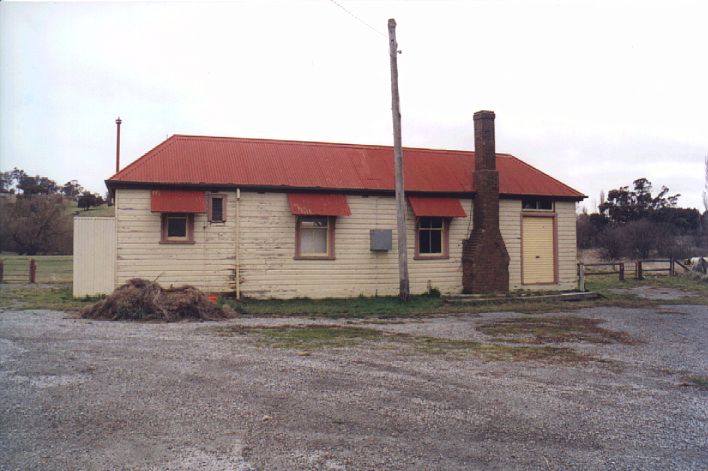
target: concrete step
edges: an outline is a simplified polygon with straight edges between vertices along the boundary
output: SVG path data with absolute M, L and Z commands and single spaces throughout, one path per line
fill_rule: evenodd
M 470 294 L 442 295 L 443 302 L 455 304 L 480 304 L 495 303 L 518 302 L 577 301 L 598 299 L 602 297 L 599 293 L 593 292 L 562 292 L 564 293 L 542 294 L 511 294 L 489 295 Z

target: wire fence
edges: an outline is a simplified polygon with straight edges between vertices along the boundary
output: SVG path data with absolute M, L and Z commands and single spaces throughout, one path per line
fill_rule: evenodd
M 15 284 L 37 283 L 50 284 L 67 284 L 72 282 L 73 274 L 73 269 L 72 256 L 28 256 L 9 255 L 5 256 L 0 256 L 0 283 Z

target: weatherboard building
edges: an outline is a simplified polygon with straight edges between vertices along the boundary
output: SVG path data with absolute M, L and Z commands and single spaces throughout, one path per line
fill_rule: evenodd
M 159 281 L 163 286 L 190 284 L 208 292 L 231 293 L 253 298 L 336 297 L 397 294 L 399 288 L 393 153 L 388 146 L 174 135 L 108 179 L 106 184 L 114 196 L 115 218 L 83 224 L 102 224 L 109 235 L 103 238 L 104 247 L 76 246 L 79 265 L 102 264 L 101 268 L 84 267 L 85 280 L 75 280 L 75 295 L 107 292 L 135 276 Z M 495 154 L 493 111 L 475 113 L 475 152 L 404 147 L 404 177 L 407 208 L 408 253 L 411 293 L 422 293 L 434 288 L 443 293 L 498 292 L 521 289 L 573 289 L 576 283 L 576 204 L 584 195 L 509 154 Z M 101 250 L 100 258 L 90 251 Z

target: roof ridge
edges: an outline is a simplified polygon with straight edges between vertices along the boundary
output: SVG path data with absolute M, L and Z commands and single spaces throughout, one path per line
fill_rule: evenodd
M 244 137 L 222 136 L 198 135 L 182 134 L 174 134 L 172 137 L 183 139 L 222 140 L 228 140 L 244 142 L 265 142 L 280 145 L 317 145 L 339 147 L 366 148 L 371 148 L 388 149 L 393 147 L 392 145 L 378 144 L 364 144 L 337 142 L 319 141 L 309 141 L 285 139 L 261 138 Z M 425 151 L 447 153 L 476 154 L 474 150 L 435 148 L 419 147 L 403 146 L 403 150 Z M 498 156 L 513 157 L 513 155 L 508 153 L 497 153 Z

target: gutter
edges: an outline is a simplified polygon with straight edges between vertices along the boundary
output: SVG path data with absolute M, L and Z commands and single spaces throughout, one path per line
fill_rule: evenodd
M 380 189 L 374 190 L 365 189 L 309 187 L 298 187 L 266 185 L 241 185 L 237 188 L 244 187 L 244 191 L 265 192 L 286 192 L 323 193 L 339 193 L 357 195 L 382 196 L 391 196 L 395 194 L 393 190 Z M 118 188 L 151 189 L 174 189 L 178 188 L 189 189 L 204 189 L 233 191 L 235 184 L 229 184 L 185 183 L 137 182 L 109 180 L 104 180 L 109 191 Z M 546 194 L 520 194 L 499 192 L 500 199 L 518 199 L 526 197 L 538 197 L 551 198 L 557 201 L 582 201 L 588 197 L 582 194 L 574 196 L 567 195 L 561 196 Z M 407 190 L 406 195 L 436 196 L 442 197 L 474 198 L 477 192 L 442 192 Z

